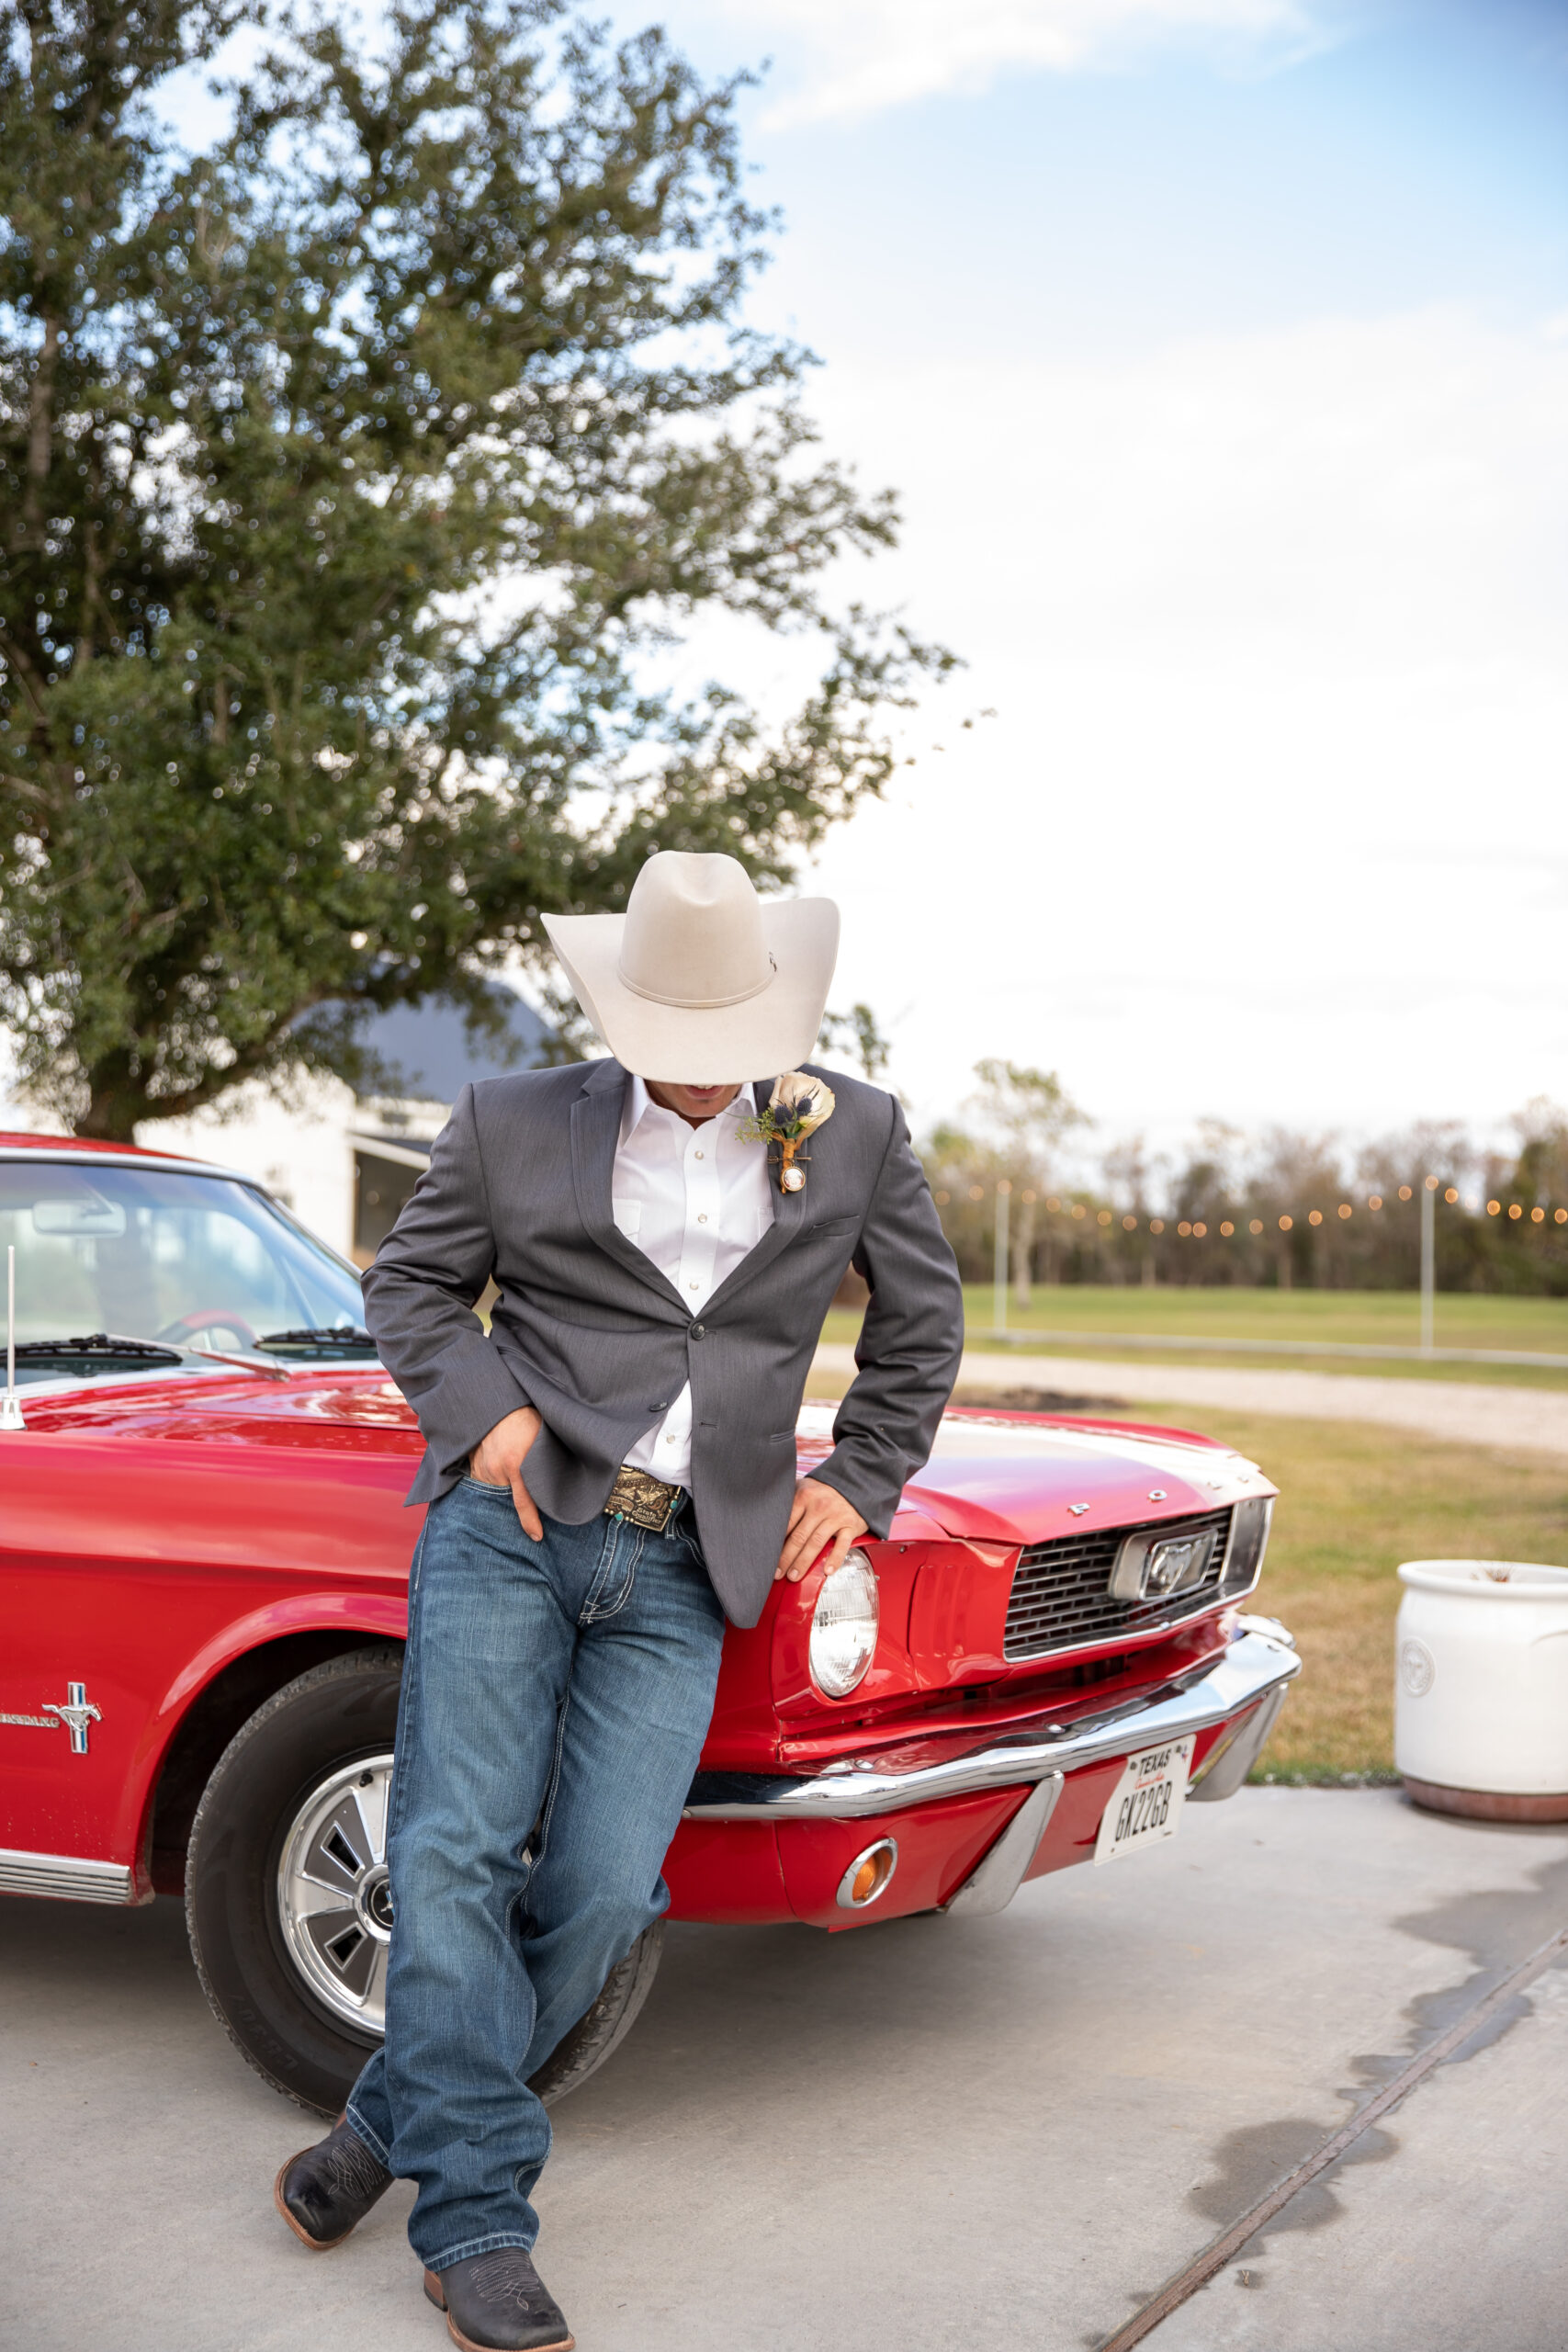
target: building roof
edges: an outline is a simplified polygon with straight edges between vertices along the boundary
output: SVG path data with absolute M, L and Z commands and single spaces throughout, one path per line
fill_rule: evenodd
M 389 1091 L 410 1100 L 452 1104 L 465 1083 L 537 1065 L 543 1058 L 550 1032 L 538 1014 L 510 987 L 492 982 L 486 992 L 505 1015 L 509 1044 L 481 1035 L 469 1037 L 461 1008 L 444 1002 L 396 1007 L 374 1017 L 360 1033 L 360 1041 L 397 1075 L 391 1085 L 365 1083 L 358 1091 L 363 1097 L 384 1096 Z

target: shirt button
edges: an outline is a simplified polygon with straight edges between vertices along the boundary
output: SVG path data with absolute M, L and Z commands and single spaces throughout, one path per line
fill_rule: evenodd
M 706 1213 L 699 1213 L 697 1219 L 699 1223 L 705 1224 L 708 1220 Z
M 701 1160 L 705 1157 L 702 1150 L 696 1150 L 694 1155 L 696 1159 Z
M 688 1285 L 691 1290 L 694 1292 L 698 1291 L 702 1284 L 697 1281 L 691 1281 Z

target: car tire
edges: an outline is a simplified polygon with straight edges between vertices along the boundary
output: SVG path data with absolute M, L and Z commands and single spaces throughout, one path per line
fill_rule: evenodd
M 187 1928 L 197 1973 L 211 2007 L 247 2063 L 274 2087 L 310 2109 L 335 2116 L 380 2035 L 378 2022 L 349 2013 L 313 1940 L 286 1909 L 284 1860 L 320 1820 L 331 1837 L 335 1798 L 384 1777 L 391 1755 L 400 1681 L 401 1650 L 382 1645 L 325 1661 L 279 1690 L 240 1728 L 211 1773 L 192 1824 L 186 1872 Z M 661 1921 L 648 1929 L 612 1972 L 598 1997 L 532 2080 L 546 2103 L 555 2103 L 598 2069 L 630 2029 L 652 1984 L 663 1940 Z M 382 1941 L 374 1916 L 375 1868 L 358 1874 L 355 1916 Z

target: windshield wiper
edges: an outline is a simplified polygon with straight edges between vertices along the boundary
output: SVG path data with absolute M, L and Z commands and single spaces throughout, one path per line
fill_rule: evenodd
M 256 1348 L 265 1351 L 308 1351 L 317 1354 L 351 1353 L 376 1355 L 376 1344 L 368 1331 L 360 1327 L 306 1327 L 266 1334 L 255 1342 Z
M 89 1335 L 17 1342 L 16 1349 L 17 1359 L 73 1358 L 112 1358 L 179 1364 L 185 1360 L 179 1349 L 130 1338 L 100 1332 Z

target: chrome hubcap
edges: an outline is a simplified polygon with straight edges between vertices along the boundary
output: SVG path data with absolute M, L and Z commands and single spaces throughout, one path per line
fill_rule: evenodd
M 278 1905 L 283 1939 L 290 1959 L 313 1993 L 333 2013 L 362 2030 L 379 2034 L 384 2030 L 386 1976 L 392 1913 L 385 1846 L 393 1758 L 385 1755 L 364 1758 L 332 1774 L 307 1797 L 286 1835 L 278 1871 Z

